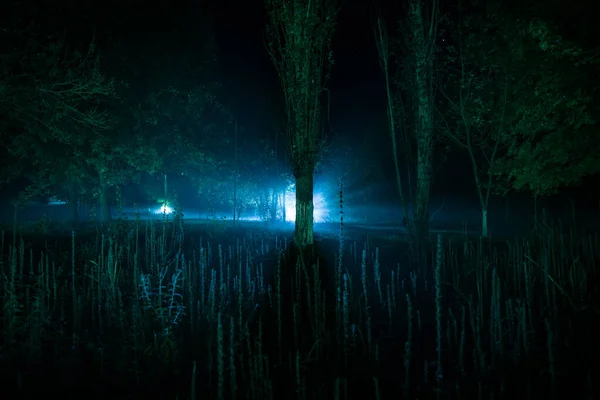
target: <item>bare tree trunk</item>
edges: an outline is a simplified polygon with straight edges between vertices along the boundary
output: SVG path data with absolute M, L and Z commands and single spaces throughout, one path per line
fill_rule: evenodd
M 298 247 L 303 248 L 314 244 L 313 225 L 314 224 L 313 217 L 314 206 L 313 203 L 313 171 L 308 169 L 301 170 L 296 178 L 296 214 L 294 238 L 294 242 Z
M 488 237 L 488 216 L 487 205 L 482 207 L 482 236 L 484 237 Z
M 234 137 L 234 172 L 233 170 L 234 176 L 233 201 L 233 223 L 235 224 L 236 220 L 237 198 L 237 173 L 238 175 L 237 166 L 237 142 L 238 130 L 237 115 L 235 120 Z
M 295 1 L 292 6 L 287 0 L 265 0 L 270 21 L 267 27 L 269 53 L 277 71 L 284 91 L 286 116 L 286 143 L 296 182 L 296 215 L 294 239 L 295 245 L 301 249 L 314 245 L 313 224 L 313 175 L 320 149 L 321 111 L 321 98 L 333 59 L 331 55 L 331 41 L 335 28 L 338 6 L 335 2 L 327 0 L 307 1 Z
M 234 180 L 233 197 L 233 221 L 235 225 L 236 219 L 237 199 L 237 176 L 234 176 Z
M 107 223 L 111 223 L 112 218 L 109 201 L 108 200 L 108 191 L 109 189 L 107 185 L 101 185 L 100 190 L 100 206 L 101 210 L 100 217 L 101 226 Z
M 413 237 L 412 228 L 412 224 L 408 223 L 409 219 L 408 212 L 408 201 L 404 192 L 403 181 L 399 166 L 399 158 L 397 146 L 397 140 L 395 108 L 394 99 L 392 93 L 389 72 L 389 55 L 388 38 L 387 33 L 383 19 L 380 16 L 377 21 L 375 39 L 379 55 L 380 66 L 382 70 L 385 80 L 387 103 L 387 113 L 389 130 L 392 147 L 392 154 L 395 170 L 396 184 L 400 200 L 403 210 L 403 220 L 407 222 L 407 227 L 409 238 Z M 410 241 L 411 250 L 414 242 Z
M 478 194 L 480 201 L 482 222 L 481 237 L 489 237 L 488 226 L 488 209 L 490 193 L 490 188 L 488 187 L 486 191 L 485 195 L 484 195 L 480 180 L 476 173 L 475 178 Z
M 282 209 L 282 213 L 283 221 L 285 222 L 287 221 L 286 204 L 285 204 L 287 188 L 283 191 L 282 196 L 282 204 L 281 202 Z
M 166 205 L 168 197 L 168 187 L 167 174 L 165 173 L 163 177 L 164 191 L 164 195 L 163 204 Z
M 414 215 L 416 236 L 418 241 L 427 241 L 429 236 L 429 201 L 431 177 L 431 163 L 426 154 L 419 154 L 418 158 L 419 162 L 417 166 L 417 186 L 416 205 Z M 426 149 L 421 149 L 420 152 L 425 152 Z M 426 146 L 418 146 L 422 148 Z
M 277 220 L 277 214 L 278 196 L 277 189 L 274 188 L 272 189 L 271 198 L 270 216 L 272 222 L 276 222 Z
M 488 208 L 492 185 L 492 175 L 487 171 L 487 180 L 485 181 L 486 187 L 480 176 L 481 171 L 474 154 L 470 133 L 467 129 L 467 147 L 471 163 L 478 196 L 479 197 L 482 215 L 482 228 L 481 233 L 482 237 L 488 237 L 489 234 L 488 229 Z M 490 164 L 491 165 L 495 159 L 497 148 L 497 144 L 492 154 Z
M 420 0 L 411 0 L 410 7 L 410 18 L 412 27 L 413 43 L 413 53 L 415 65 L 414 78 L 416 93 L 415 104 L 417 152 L 417 181 L 416 200 L 414 216 L 415 222 L 416 238 L 418 242 L 428 241 L 429 215 L 428 211 L 432 174 L 434 125 L 433 120 L 433 92 L 432 88 L 433 78 L 433 44 L 434 36 L 432 32 L 433 25 L 426 29 Z
M 468 151 L 471 162 L 477 193 L 480 203 L 482 220 L 482 224 L 481 237 L 488 237 L 488 225 L 487 212 L 489 200 L 490 191 L 490 187 L 488 186 L 485 196 L 484 195 L 482 183 L 479 175 L 480 173 L 478 165 L 472 150 L 469 131 L 467 134 Z
M 71 215 L 72 229 L 78 231 L 80 223 L 79 216 L 79 198 L 78 193 L 75 189 L 71 189 L 69 195 L 69 204 L 71 211 Z

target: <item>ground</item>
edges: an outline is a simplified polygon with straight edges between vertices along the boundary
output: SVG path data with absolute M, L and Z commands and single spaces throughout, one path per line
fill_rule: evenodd
M 57 223 L 42 233 L 34 223 L 17 231 L 16 253 L 11 250 L 12 230 L 6 226 L 2 250 L 4 335 L 0 343 L 0 365 L 5 391 L 18 390 L 18 397 L 54 392 L 69 396 L 133 398 L 161 394 L 161 398 L 286 398 L 303 392 L 302 398 L 332 398 L 348 389 L 349 398 L 430 398 L 440 392 L 443 398 L 469 398 L 479 394 L 514 397 L 530 391 L 532 397 L 566 395 L 580 389 L 579 399 L 594 393 L 594 365 L 598 349 L 590 321 L 597 319 L 598 286 L 594 279 L 599 236 L 562 236 L 556 231 L 524 237 L 507 235 L 485 240 L 456 223 L 433 223 L 431 256 L 426 263 L 416 263 L 409 252 L 405 227 L 391 224 L 345 223 L 342 274 L 348 278 L 338 285 L 335 278 L 339 260 L 340 224 L 315 224 L 321 266 L 328 270 L 317 285 L 309 267 L 305 270 L 277 255 L 288 247 L 293 234 L 292 224 L 269 224 L 253 221 L 231 221 L 184 218 L 184 234 L 162 217 L 148 214 L 143 221 L 118 221 L 102 234 L 93 226 L 72 235 L 67 223 Z M 277 310 L 277 270 L 282 276 L 282 311 Z M 280 341 L 278 333 L 281 324 L 284 338 Z

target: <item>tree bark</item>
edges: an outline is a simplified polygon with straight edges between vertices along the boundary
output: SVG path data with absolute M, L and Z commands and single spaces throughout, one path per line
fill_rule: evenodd
M 303 248 L 314 244 L 313 225 L 314 225 L 313 216 L 314 207 L 313 200 L 313 171 L 308 169 L 300 171 L 296 177 L 296 214 L 294 238 L 294 242 L 298 247 Z
M 235 225 L 236 220 L 237 200 L 237 174 L 234 173 L 234 179 L 233 198 L 233 222 Z
M 271 210 L 270 215 L 272 223 L 277 221 L 277 215 L 278 195 L 277 191 L 274 187 L 272 190 L 271 203 Z
M 415 63 L 414 75 L 416 91 L 416 111 L 417 169 L 417 185 L 415 211 L 415 222 L 416 238 L 418 243 L 429 240 L 429 217 L 428 212 L 432 172 L 433 138 L 434 125 L 433 120 L 433 92 L 432 88 L 433 78 L 433 57 L 430 33 L 425 29 L 420 0 L 412 0 L 410 6 L 410 15 L 412 28 Z
M 482 236 L 484 237 L 488 237 L 488 218 L 487 207 L 482 207 Z
M 100 190 L 100 219 L 101 225 L 108 223 L 112 220 L 112 218 L 109 201 L 108 200 L 108 186 L 104 185 L 101 185 Z
M 286 222 L 287 220 L 286 207 L 286 203 L 285 205 L 286 198 L 287 188 L 283 191 L 282 196 L 282 212 L 283 222 Z
M 234 138 L 234 164 L 233 171 L 234 177 L 233 200 L 233 223 L 235 226 L 236 220 L 237 198 L 237 180 L 238 176 L 237 163 L 237 144 L 238 130 L 237 115 L 235 119 Z
M 79 197 L 77 191 L 72 189 L 69 194 L 69 204 L 71 212 L 72 229 L 78 231 L 80 223 L 79 214 Z
M 397 135 L 396 128 L 395 101 L 392 93 L 390 76 L 389 71 L 389 53 L 387 33 L 383 19 L 379 16 L 377 23 L 377 28 L 375 37 L 380 59 L 380 65 L 384 76 L 386 92 L 388 124 L 392 147 L 392 155 L 394 164 L 396 183 L 400 201 L 403 209 L 403 220 L 406 221 L 406 226 L 409 237 L 413 238 L 412 225 L 409 221 L 408 208 L 409 199 L 406 198 L 404 191 L 404 185 L 399 166 L 399 160 L 396 137 Z M 412 251 L 413 243 L 412 239 L 409 243 Z M 407 175 L 410 177 L 410 170 Z
M 415 213 L 414 219 L 415 223 L 416 238 L 418 242 L 426 242 L 429 237 L 429 202 L 431 178 L 431 162 L 427 160 L 427 155 L 423 154 L 418 154 L 419 161 L 417 167 L 417 189 Z M 420 152 L 428 152 L 426 148 L 420 150 Z

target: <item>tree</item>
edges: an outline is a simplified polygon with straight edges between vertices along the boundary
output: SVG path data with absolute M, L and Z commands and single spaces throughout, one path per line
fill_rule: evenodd
M 462 151 L 466 152 L 470 162 L 477 194 L 480 203 L 482 223 L 482 236 L 488 237 L 488 207 L 494 181 L 490 169 L 496 162 L 503 147 L 502 143 L 504 133 L 507 128 L 506 116 L 508 96 L 515 88 L 509 76 L 511 69 L 511 57 L 505 57 L 507 49 L 502 35 L 508 32 L 497 29 L 500 21 L 494 19 L 495 15 L 484 17 L 480 15 L 474 16 L 461 15 L 458 22 L 449 28 L 450 34 L 445 38 L 446 46 L 442 51 L 440 67 L 444 70 L 444 81 L 439 82 L 438 87 L 441 97 L 438 106 L 440 129 L 449 140 Z
M 159 173 L 160 183 L 158 187 L 147 186 L 153 199 L 163 202 L 173 202 L 172 193 L 163 191 L 165 176 L 167 174 L 167 181 L 182 177 L 198 188 L 205 185 L 208 177 L 224 180 L 229 173 L 223 170 L 229 167 L 222 159 L 226 154 L 218 154 L 219 150 L 228 151 L 229 138 L 221 127 L 218 117 L 223 117 L 221 105 L 214 99 L 215 88 L 210 85 L 198 84 L 193 86 L 182 82 L 176 86 L 171 86 L 151 92 L 140 102 L 135 107 L 133 112 L 135 117 L 134 132 L 148 139 L 149 145 L 156 153 L 158 160 L 158 165 L 154 172 Z
M 267 30 L 268 38 L 268 51 L 277 71 L 284 92 L 286 120 L 285 134 L 293 172 L 296 182 L 296 212 L 294 242 L 300 249 L 314 244 L 313 229 L 313 177 L 320 146 L 319 137 L 321 126 L 321 98 L 328 71 L 333 62 L 331 50 L 331 42 L 334 31 L 337 9 L 332 0 L 317 0 L 308 2 L 303 0 L 265 0 L 269 18 Z
M 600 167 L 596 156 L 600 143 L 587 128 L 594 122 L 589 109 L 591 98 L 582 86 L 582 68 L 593 64 L 594 58 L 585 57 L 583 50 L 552 33 L 547 24 L 538 19 L 521 15 L 517 18 L 495 3 L 488 3 L 486 8 L 460 7 L 455 23 L 449 23 L 440 66 L 444 71 L 444 79 L 437 84 L 442 97 L 439 103 L 440 128 L 450 140 L 468 155 L 482 212 L 482 236 L 488 236 L 487 212 L 490 195 L 494 191 L 505 192 L 509 189 L 530 189 L 535 195 L 548 194 L 559 186 L 573 183 L 586 173 L 592 173 Z
M 435 72 L 434 67 L 438 17 L 438 4 L 436 0 L 432 1 L 429 14 L 424 8 L 421 0 L 410 0 L 408 5 L 407 26 L 404 32 L 404 42 L 407 52 L 404 63 L 406 77 L 408 84 L 408 96 L 411 100 L 412 126 L 416 143 L 416 183 L 414 213 L 414 220 L 415 234 L 418 244 L 426 242 L 429 236 L 429 197 L 433 177 L 434 133 L 434 105 L 435 97 L 434 80 Z
M 270 219 L 276 220 L 279 213 L 284 222 L 287 218 L 285 206 L 285 194 L 289 188 L 291 179 L 289 169 L 285 167 L 288 165 L 285 145 L 285 141 L 281 140 L 282 134 L 284 127 L 284 113 L 281 99 L 282 97 L 281 93 L 266 93 L 262 98 L 261 106 L 258 116 L 263 121 L 268 121 L 260 140 L 260 148 L 257 149 L 256 153 L 261 155 L 258 160 L 255 158 L 252 163 L 256 169 L 258 166 L 263 172 L 261 179 L 267 178 L 267 184 L 271 191 Z M 277 210 L 280 209 L 281 213 Z
M 401 98 L 394 97 L 392 84 L 393 84 L 390 68 L 391 56 L 390 58 L 389 38 L 384 20 L 380 14 L 377 19 L 375 29 L 375 40 L 378 52 L 380 66 L 385 79 L 385 83 L 387 106 L 386 112 L 388 129 L 391 141 L 392 149 L 392 155 L 397 188 L 400 201 L 403 207 L 404 220 L 409 222 L 408 207 L 410 200 L 410 181 L 411 171 L 410 164 L 407 162 L 408 175 L 409 193 L 405 193 L 405 181 L 402 176 L 400 169 L 400 150 L 403 149 L 406 156 L 411 146 L 407 133 L 405 124 L 399 123 L 403 115 L 403 107 Z M 407 226 L 409 237 L 413 237 L 412 224 L 408 223 Z M 404 147 L 399 149 L 398 138 Z
M 75 194 L 82 187 L 88 172 L 88 152 L 86 148 L 90 138 L 102 138 L 104 132 L 114 127 L 115 120 L 105 108 L 105 101 L 116 97 L 115 83 L 101 72 L 99 58 L 95 51 L 95 44 L 93 40 L 82 53 L 66 45 L 64 37 L 31 30 L 18 30 L 10 33 L 24 43 L 16 56 L 8 58 L 9 62 L 5 63 L 0 83 L 3 94 L 0 98 L 0 108 L 5 126 L 1 139 L 5 149 L 4 160 L 13 166 L 12 172 L 3 171 L 4 181 L 23 176 L 30 182 L 20 194 L 20 202 L 25 201 L 32 197 L 65 190 L 72 203 L 76 205 Z M 78 219 L 74 214 L 74 223 Z
M 527 190 L 537 195 L 553 194 L 561 187 L 577 184 L 583 177 L 600 172 L 598 122 L 594 115 L 598 113 L 596 85 L 589 85 L 591 77 L 599 75 L 600 49 L 586 49 L 560 36 L 557 29 L 551 23 L 532 17 L 525 23 L 519 24 L 515 41 L 518 41 L 511 55 L 519 62 L 519 67 L 513 70 L 511 79 L 519 84 L 507 103 L 511 105 L 509 124 L 503 139 L 507 149 L 506 154 L 497 160 L 492 172 L 505 183 L 505 187 L 520 190 Z

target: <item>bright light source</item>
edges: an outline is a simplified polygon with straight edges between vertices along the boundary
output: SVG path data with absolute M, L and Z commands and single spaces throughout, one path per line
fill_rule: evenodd
M 314 222 L 317 223 L 325 222 L 328 215 L 328 212 L 325 199 L 322 193 L 316 191 L 313 195 L 313 200 L 314 210 L 313 214 Z M 296 212 L 296 200 L 295 185 L 293 184 L 289 186 L 285 196 L 285 201 L 286 221 L 295 222 Z
M 165 214 L 169 215 L 169 214 L 173 213 L 173 209 L 167 205 L 164 205 L 159 208 L 155 210 L 155 214 Z

